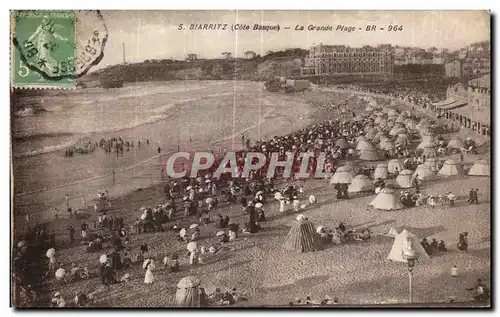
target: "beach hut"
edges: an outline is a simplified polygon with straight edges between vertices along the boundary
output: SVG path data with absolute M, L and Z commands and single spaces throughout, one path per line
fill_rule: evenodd
M 395 146 L 393 142 L 389 139 L 385 139 L 380 142 L 380 149 L 388 151 L 395 149 Z
M 200 307 L 200 301 L 199 290 L 200 282 L 198 278 L 194 276 L 186 276 L 180 280 L 178 284 L 176 293 L 174 306 L 179 307 Z
M 388 167 L 387 165 L 388 171 L 389 173 L 394 174 L 397 172 L 401 172 L 404 168 L 403 169 L 403 165 L 400 160 L 396 159 L 393 159 L 388 162 Z
M 359 159 L 366 161 L 375 161 L 380 160 L 380 158 L 376 150 L 374 149 L 364 149 L 366 150 L 361 150 L 359 155 Z
M 394 143 L 396 145 L 407 146 L 411 143 L 409 138 L 407 134 L 399 134 Z
M 340 166 L 333 175 L 330 180 L 330 184 L 349 184 L 351 183 L 353 178 L 352 171 L 352 166 L 349 170 L 349 167 L 345 166 Z
M 374 146 L 369 142 L 365 140 L 361 140 L 363 141 L 359 141 L 356 147 L 356 150 L 360 151 L 365 150 L 373 150 L 374 148 Z
M 360 174 L 355 177 L 352 181 L 348 188 L 348 192 L 351 193 L 364 192 L 369 191 L 373 191 L 375 190 L 375 186 L 368 176 L 364 175 L 365 174 Z
M 393 189 L 387 188 L 383 188 L 378 194 L 372 201 L 369 205 L 377 209 L 386 210 L 398 210 L 403 208 L 403 206 Z
M 407 261 L 403 255 L 405 250 L 409 248 L 413 248 L 417 253 L 419 257 L 418 260 L 421 261 L 427 261 L 431 258 L 429 256 L 423 248 L 418 237 L 407 230 L 405 228 L 401 233 L 396 235 L 394 241 L 393 245 L 387 259 L 393 261 L 398 262 L 402 262 L 406 263 Z
M 378 164 L 375 169 L 373 177 L 375 179 L 387 179 L 388 177 L 388 168 L 386 164 Z
M 338 139 L 335 144 L 335 146 L 339 147 L 341 149 L 345 149 L 349 148 L 349 144 L 348 143 L 345 139 L 341 138 L 343 139 Z
M 423 148 L 423 154 L 426 158 L 437 157 L 437 153 L 436 148 L 434 145 L 429 144 Z
M 436 177 L 435 173 L 433 172 L 429 166 L 424 164 L 419 164 L 413 174 L 412 178 L 417 178 L 423 181 L 435 179 Z
M 489 163 L 486 160 L 482 159 L 477 161 L 476 162 L 471 168 L 468 173 L 468 175 L 475 176 L 490 176 L 490 167 Z
M 388 113 L 388 117 L 395 117 L 399 116 L 399 112 L 395 109 L 391 109 Z
M 441 169 L 439 170 L 438 174 L 444 176 L 462 175 L 463 174 L 463 170 L 461 164 L 452 159 L 447 159 L 444 163 Z
M 311 221 L 304 217 L 301 213 L 297 218 L 297 220 L 292 222 L 290 230 L 285 239 L 284 246 L 285 250 L 289 251 L 302 252 L 307 252 L 316 251 L 321 249 L 321 240 L 320 235 L 316 232 L 315 227 Z
M 456 149 L 461 150 L 459 149 L 463 148 L 463 143 L 458 137 L 454 136 L 455 137 L 451 138 L 447 145 L 447 148 L 450 149 Z
M 396 178 L 396 182 L 399 187 L 402 188 L 410 188 L 413 186 L 412 181 L 412 177 L 413 173 L 411 170 L 405 169 L 401 171 Z
M 425 160 L 424 164 L 428 166 L 432 169 L 437 169 L 440 163 L 439 159 L 436 157 L 429 157 Z

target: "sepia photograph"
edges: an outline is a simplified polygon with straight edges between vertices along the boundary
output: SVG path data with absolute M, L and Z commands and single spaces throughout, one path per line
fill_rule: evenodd
M 10 306 L 16 308 L 291 308 L 491 308 L 491 230 L 491 99 L 491 12 L 486 10 L 465 11 L 427 10 L 418 11 L 268 10 L 10 10 Z

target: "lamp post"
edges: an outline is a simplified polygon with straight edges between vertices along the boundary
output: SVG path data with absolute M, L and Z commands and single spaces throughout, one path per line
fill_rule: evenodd
M 417 250 L 416 251 L 410 243 L 409 247 L 404 249 L 403 252 L 403 256 L 407 261 L 408 266 L 409 286 L 409 302 L 412 303 L 413 301 L 413 289 L 412 285 L 413 271 L 415 264 L 419 257 Z

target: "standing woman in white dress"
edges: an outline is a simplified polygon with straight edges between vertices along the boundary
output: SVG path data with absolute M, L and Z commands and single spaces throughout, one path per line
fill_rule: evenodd
M 154 281 L 154 276 L 152 271 L 156 268 L 155 267 L 154 260 L 150 259 L 146 259 L 143 264 L 143 270 L 144 268 L 146 270 L 145 274 L 144 283 L 147 284 L 152 284 Z

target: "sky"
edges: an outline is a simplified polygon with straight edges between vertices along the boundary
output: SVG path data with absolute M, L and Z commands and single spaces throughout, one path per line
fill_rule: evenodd
M 427 48 L 434 46 L 441 49 L 455 50 L 475 42 L 490 40 L 490 17 L 488 11 L 240 11 L 131 11 L 101 11 L 109 32 L 103 59 L 96 68 L 122 63 L 123 59 L 123 42 L 125 46 L 125 54 L 127 63 L 140 62 L 149 59 L 184 59 L 188 53 L 195 53 L 201 58 L 220 58 L 222 52 L 231 52 L 233 57 L 243 57 L 245 51 L 253 51 L 264 56 L 269 50 L 276 51 L 291 48 L 307 48 L 317 44 L 360 46 L 367 45 L 387 44 Z M 248 24 L 252 28 L 254 24 L 269 25 L 280 25 L 280 31 L 256 31 L 252 30 L 230 31 L 231 24 Z M 188 30 L 190 24 L 228 24 L 227 30 Z M 308 25 L 325 26 L 332 26 L 334 31 L 307 31 Z M 338 25 L 355 28 L 355 32 L 336 31 Z M 388 32 L 388 25 L 402 26 L 402 30 Z M 366 25 L 377 25 L 377 31 L 366 32 Z M 296 24 L 306 27 L 304 31 L 295 31 Z M 186 29 L 178 30 L 179 24 L 183 24 Z M 289 30 L 282 29 L 290 26 Z

